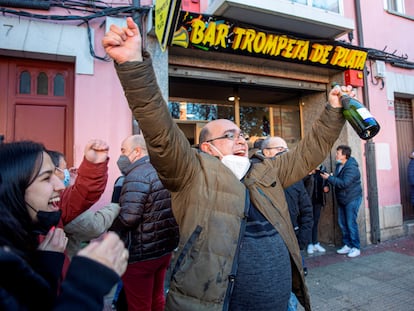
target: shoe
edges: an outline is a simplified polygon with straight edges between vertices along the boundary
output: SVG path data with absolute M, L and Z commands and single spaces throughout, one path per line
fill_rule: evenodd
M 353 258 L 359 256 L 360 254 L 360 250 L 356 248 L 352 248 L 348 254 L 347 257 Z
M 313 245 L 313 249 L 319 252 L 324 253 L 326 252 L 326 249 L 321 246 L 320 243 L 317 243 Z
M 348 254 L 351 250 L 351 248 L 346 245 L 345 244 L 342 248 L 337 250 L 337 254 Z
M 314 245 L 313 244 L 309 244 L 307 248 L 307 253 L 309 254 L 313 254 L 314 252 Z
M 306 267 L 303 268 L 304 274 L 305 278 L 308 274 L 308 268 Z

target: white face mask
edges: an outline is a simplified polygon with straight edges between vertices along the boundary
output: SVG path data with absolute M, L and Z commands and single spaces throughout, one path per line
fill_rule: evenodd
M 233 172 L 236 177 L 240 180 L 243 178 L 249 169 L 251 164 L 249 159 L 248 157 L 232 155 L 227 155 L 222 157 L 221 162 Z
M 221 161 L 225 166 L 231 170 L 236 177 L 240 180 L 243 178 L 249 169 L 251 164 L 249 159 L 248 157 L 233 155 L 229 155 L 223 156 L 222 154 L 214 145 L 210 144 L 220 155 L 222 157 Z

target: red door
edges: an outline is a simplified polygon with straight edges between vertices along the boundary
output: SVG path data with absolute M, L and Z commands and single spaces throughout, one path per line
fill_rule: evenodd
M 32 140 L 43 143 L 48 149 L 57 150 L 65 154 L 69 165 L 73 165 L 73 93 L 74 65 L 70 63 L 47 61 L 39 61 L 4 57 L 0 57 L 0 84 L 2 90 L 0 94 L 0 135 L 4 135 L 5 142 L 17 140 Z

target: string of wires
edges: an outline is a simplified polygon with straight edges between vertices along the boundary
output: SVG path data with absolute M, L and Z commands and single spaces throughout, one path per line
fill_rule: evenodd
M 50 7 L 62 8 L 68 11 L 68 15 L 38 14 L 26 11 L 13 9 L 5 7 L 0 7 L 0 13 L 33 19 L 53 21 L 82 21 L 78 25 L 86 24 L 89 44 L 89 49 L 91 56 L 97 59 L 105 61 L 109 61 L 108 56 L 101 57 L 96 55 L 94 49 L 92 40 L 91 29 L 89 22 L 92 20 L 110 16 L 111 17 L 125 17 L 130 16 L 135 13 L 144 14 L 148 13 L 151 7 L 139 6 L 124 6 L 112 7 L 101 1 L 76 1 L 73 0 L 69 1 L 49 1 Z M 76 15 L 72 14 L 72 11 L 82 12 L 85 15 Z M 11 5 L 9 1 L 7 5 Z M 103 23 L 99 26 L 102 27 Z M 0 5 L 2 1 L 0 0 Z
M 45 1 L 37 1 L 33 2 L 24 0 L 0 0 L 0 5 L 18 7 L 21 5 L 27 7 L 28 3 L 46 4 L 48 10 L 51 7 L 59 8 L 67 10 L 68 15 L 35 14 L 30 12 L 12 9 L 4 6 L 0 7 L 0 12 L 4 14 L 9 14 L 27 18 L 57 21 L 74 21 L 79 20 L 82 22 L 78 25 L 86 24 L 88 33 L 90 54 L 94 57 L 101 60 L 108 61 L 107 57 L 100 57 L 95 54 L 93 47 L 91 35 L 91 29 L 89 23 L 91 20 L 109 16 L 114 17 L 123 17 L 130 16 L 135 13 L 143 14 L 147 14 L 151 7 L 127 5 L 129 6 L 110 6 L 106 2 L 99 0 L 89 1 L 91 0 L 77 0 L 61 1 L 57 0 Z M 391 53 L 385 51 L 387 47 L 382 50 L 373 49 L 366 49 L 368 53 L 368 59 L 373 60 L 380 60 L 402 68 L 414 69 L 414 62 L 410 62 L 407 55 L 397 56 L 395 51 Z M 82 12 L 85 15 L 73 15 L 72 11 Z
M 368 49 L 368 59 L 373 60 L 378 60 L 383 61 L 397 67 L 400 67 L 410 69 L 414 69 L 414 62 L 412 62 L 408 61 L 408 55 L 406 54 L 400 56 L 396 55 L 397 50 L 392 53 L 386 52 L 387 46 L 382 50 L 372 49 Z

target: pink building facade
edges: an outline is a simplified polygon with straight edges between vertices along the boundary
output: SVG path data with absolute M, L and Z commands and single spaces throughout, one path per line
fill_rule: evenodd
M 405 34 L 413 27 L 414 4 L 410 1 L 384 1 L 375 5 L 365 1 L 358 1 L 361 7 L 361 30 L 365 47 L 385 52 L 385 56 L 378 53 L 373 53 L 373 58 L 367 61 L 366 68 L 368 72 L 366 89 L 371 112 L 377 117 L 382 126 L 382 130 L 375 139 L 375 149 L 378 196 L 379 218 L 382 239 L 411 232 L 410 220 L 413 219 L 413 207 L 410 203 L 407 176 L 408 158 L 414 147 L 413 107 L 414 87 L 414 47 L 409 41 L 404 39 Z M 366 208 L 370 206 L 368 200 Z M 367 219 L 367 228 L 369 223 Z

